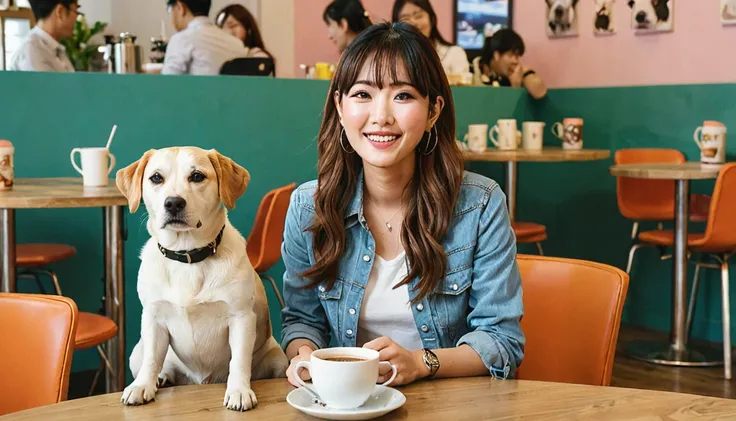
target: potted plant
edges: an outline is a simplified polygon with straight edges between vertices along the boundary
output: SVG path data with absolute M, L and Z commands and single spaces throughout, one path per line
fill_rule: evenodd
M 79 15 L 75 25 L 72 37 L 67 39 L 61 40 L 66 49 L 68 57 L 77 71 L 89 71 L 92 59 L 98 52 L 99 44 L 89 44 L 90 40 L 97 34 L 101 32 L 107 27 L 107 23 L 98 21 L 90 28 L 84 15 Z

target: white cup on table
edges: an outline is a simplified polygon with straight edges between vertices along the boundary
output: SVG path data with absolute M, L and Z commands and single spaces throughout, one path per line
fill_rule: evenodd
M 115 156 L 103 147 L 94 147 L 90 148 L 73 148 L 70 155 L 71 162 L 76 171 L 83 176 L 83 186 L 100 187 L 108 185 L 108 177 L 115 166 L 116 161 Z M 75 161 L 75 153 L 81 154 L 81 169 Z

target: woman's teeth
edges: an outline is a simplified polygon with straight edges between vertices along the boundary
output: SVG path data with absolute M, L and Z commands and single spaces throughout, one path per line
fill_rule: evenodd
M 387 136 L 383 136 L 367 135 L 368 139 L 374 142 L 378 142 L 383 143 L 394 141 L 400 137 L 397 135 Z

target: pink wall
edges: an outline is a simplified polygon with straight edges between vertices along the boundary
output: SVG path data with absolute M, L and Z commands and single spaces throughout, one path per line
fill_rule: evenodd
M 674 32 L 644 35 L 635 35 L 629 27 L 630 11 L 625 0 L 616 0 L 614 20 L 617 31 L 615 35 L 599 36 L 593 34 L 592 24 L 595 2 L 590 0 L 579 1 L 580 33 L 579 37 L 551 39 L 547 37 L 545 27 L 545 8 L 542 0 L 515 0 L 514 26 L 524 39 L 528 50 L 522 62 L 536 69 L 550 87 L 581 87 L 736 82 L 736 26 L 721 26 L 718 15 L 719 0 L 676 0 Z M 329 0 L 295 0 L 295 60 L 298 77 L 302 76 L 298 64 L 322 61 L 337 62 L 338 54 L 333 44 L 327 39 L 326 27 L 322 21 L 322 14 Z M 452 0 L 431 0 L 437 13 L 441 31 L 449 40 L 452 30 Z M 362 0 L 374 20 L 390 19 L 392 0 Z

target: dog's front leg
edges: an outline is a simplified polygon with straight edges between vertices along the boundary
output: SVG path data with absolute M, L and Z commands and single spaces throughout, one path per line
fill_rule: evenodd
M 169 344 L 169 336 L 166 327 L 159 323 L 156 319 L 153 309 L 148 310 L 144 307 L 141 324 L 141 336 L 143 353 L 142 364 L 137 376 L 135 379 L 123 392 L 121 400 L 125 405 L 138 405 L 147 403 L 154 399 L 157 388 L 158 375 L 161 371 Z
M 256 334 L 256 323 L 257 319 L 254 312 L 248 311 L 231 314 L 228 320 L 229 332 L 229 343 L 231 350 L 231 357 L 224 404 L 229 410 L 246 411 L 254 407 L 257 403 L 256 396 L 251 387 L 251 376 L 253 353 Z

